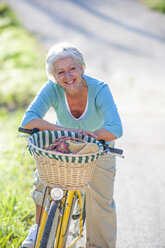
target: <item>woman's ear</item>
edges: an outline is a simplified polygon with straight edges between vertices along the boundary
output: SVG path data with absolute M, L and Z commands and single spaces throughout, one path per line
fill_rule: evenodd
M 84 69 L 81 65 L 80 70 L 82 76 L 84 73 Z
M 53 81 L 58 84 L 59 84 L 59 81 L 58 83 L 57 78 L 55 74 L 52 74 Z
M 57 80 L 56 74 L 52 74 L 52 75 L 55 80 L 56 82 Z

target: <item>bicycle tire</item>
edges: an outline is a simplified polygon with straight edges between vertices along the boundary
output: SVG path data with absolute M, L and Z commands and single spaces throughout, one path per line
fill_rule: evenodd
M 56 212 L 59 202 L 60 201 L 52 201 L 49 212 L 46 222 L 45 226 L 41 240 L 39 248 L 45 248 L 47 247 L 50 234 L 52 228 L 53 222 Z
M 55 214 L 53 221 L 52 226 L 49 237 L 48 241 L 47 248 L 54 248 L 56 237 L 58 227 L 60 219 L 59 214 L 60 214 L 59 211 L 59 207 L 58 207 Z

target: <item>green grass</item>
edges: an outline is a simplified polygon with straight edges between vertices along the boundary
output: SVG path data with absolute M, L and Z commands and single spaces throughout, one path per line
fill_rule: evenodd
M 45 52 L 34 37 L 23 29 L 13 12 L 9 9 L 5 3 L 0 3 L 0 73 L 0 147 L 0 177 L 1 181 L 0 186 L 0 248 L 17 248 L 25 238 L 29 228 L 34 222 L 34 204 L 31 198 L 30 193 L 33 183 L 33 174 L 35 169 L 35 165 L 33 160 L 27 149 L 25 153 L 25 157 L 22 162 L 22 158 L 26 145 L 26 141 L 17 138 L 17 130 L 20 125 L 25 109 L 24 107 L 28 105 L 36 93 L 46 80 L 45 68 L 44 64 Z
M 0 195 L 0 247 L 4 248 L 7 247 L 18 247 L 27 234 L 28 227 L 34 222 L 34 205 L 30 196 L 30 191 L 32 187 L 33 178 L 33 174 L 35 167 L 34 162 L 27 149 L 26 151 L 24 161 L 22 158 L 26 145 L 26 141 L 21 139 L 17 139 L 17 129 L 21 121 L 22 115 L 22 111 L 16 111 L 18 112 L 8 113 L 3 112 L 0 116 L 0 128 L 1 132 L 0 137 L 0 176 L 1 180 L 0 189 L 1 194 Z
M 45 67 L 44 63 L 45 53 L 43 49 L 39 45 L 32 35 L 26 32 L 19 23 L 12 11 L 5 4 L 1 3 L 0 6 L 0 55 L 0 82 L 1 86 L 0 91 L 0 105 L 11 110 L 21 107 L 25 106 L 31 101 L 38 90 L 46 79 Z
M 150 8 L 154 10 L 158 11 L 162 13 L 165 13 L 165 0 L 140 0 Z

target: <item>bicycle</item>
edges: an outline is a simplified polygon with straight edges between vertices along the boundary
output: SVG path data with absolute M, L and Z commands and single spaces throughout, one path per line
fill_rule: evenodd
M 88 136 L 81 135 L 81 139 L 97 144 L 99 148 L 98 152 L 87 154 L 63 154 L 43 149 L 55 139 L 55 138 L 67 136 L 78 138 L 80 134 L 63 131 L 40 131 L 37 129 L 30 130 L 19 128 L 19 132 L 23 132 L 29 134 L 28 139 L 27 138 L 30 153 L 32 154 L 35 160 L 41 181 L 46 185 L 42 206 L 43 209 L 46 192 L 51 190 L 51 197 L 47 199 L 47 204 L 42 219 L 40 213 L 40 225 L 35 244 L 35 248 L 64 248 L 71 241 L 71 243 L 67 248 L 74 247 L 77 242 L 83 235 L 83 230 L 86 216 L 85 211 L 85 193 L 81 191 L 86 188 L 92 177 L 95 165 L 98 159 L 105 154 L 108 153 L 114 156 L 123 157 L 123 151 L 115 148 L 109 147 L 102 141 L 98 141 Z M 74 222 L 72 226 L 70 222 Z

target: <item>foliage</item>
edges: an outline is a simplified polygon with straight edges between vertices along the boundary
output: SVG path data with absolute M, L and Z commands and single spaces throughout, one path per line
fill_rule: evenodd
M 17 139 L 17 130 L 20 125 L 24 110 L 21 108 L 30 103 L 32 99 L 38 90 L 43 84 L 46 79 L 44 64 L 44 59 L 45 55 L 43 50 L 32 35 L 24 31 L 23 27 L 20 24 L 15 15 L 5 3 L 0 3 L 0 87 L 0 158 L 0 179 L 1 177 L 0 189 L 0 248 L 18 248 L 26 236 L 29 228 L 34 222 L 34 204 L 31 198 L 30 193 L 33 182 L 33 173 L 35 169 L 34 162 L 27 149 L 24 160 L 22 162 L 22 156 L 26 146 L 26 141 L 21 139 Z
M 0 138 L 0 176 L 1 180 L 0 189 L 1 194 L 0 195 L 0 247 L 4 248 L 13 247 L 19 247 L 22 241 L 27 234 L 28 227 L 34 222 L 34 205 L 30 196 L 30 190 L 32 186 L 33 178 L 33 172 L 35 168 L 34 162 L 28 151 L 26 151 L 24 160 L 22 162 L 22 158 L 26 145 L 26 141 L 21 139 L 17 139 L 17 127 L 18 127 L 22 117 L 23 112 L 12 112 L 14 113 L 1 112 L 0 117 L 0 127 L 1 131 Z
M 150 6 L 148 7 L 154 10 L 156 10 L 162 13 L 165 13 L 165 0 L 142 0 L 142 2 L 143 2 L 148 6 Z
M 9 9 L 5 3 L 0 3 L 0 55 L 0 82 L 1 86 L 0 91 L 0 105 L 11 110 L 28 105 L 34 97 L 36 93 L 41 86 L 46 80 L 46 76 L 44 66 L 44 59 L 45 55 L 43 50 L 39 45 L 32 35 L 24 31 L 24 30 L 15 16 L 13 12 Z

